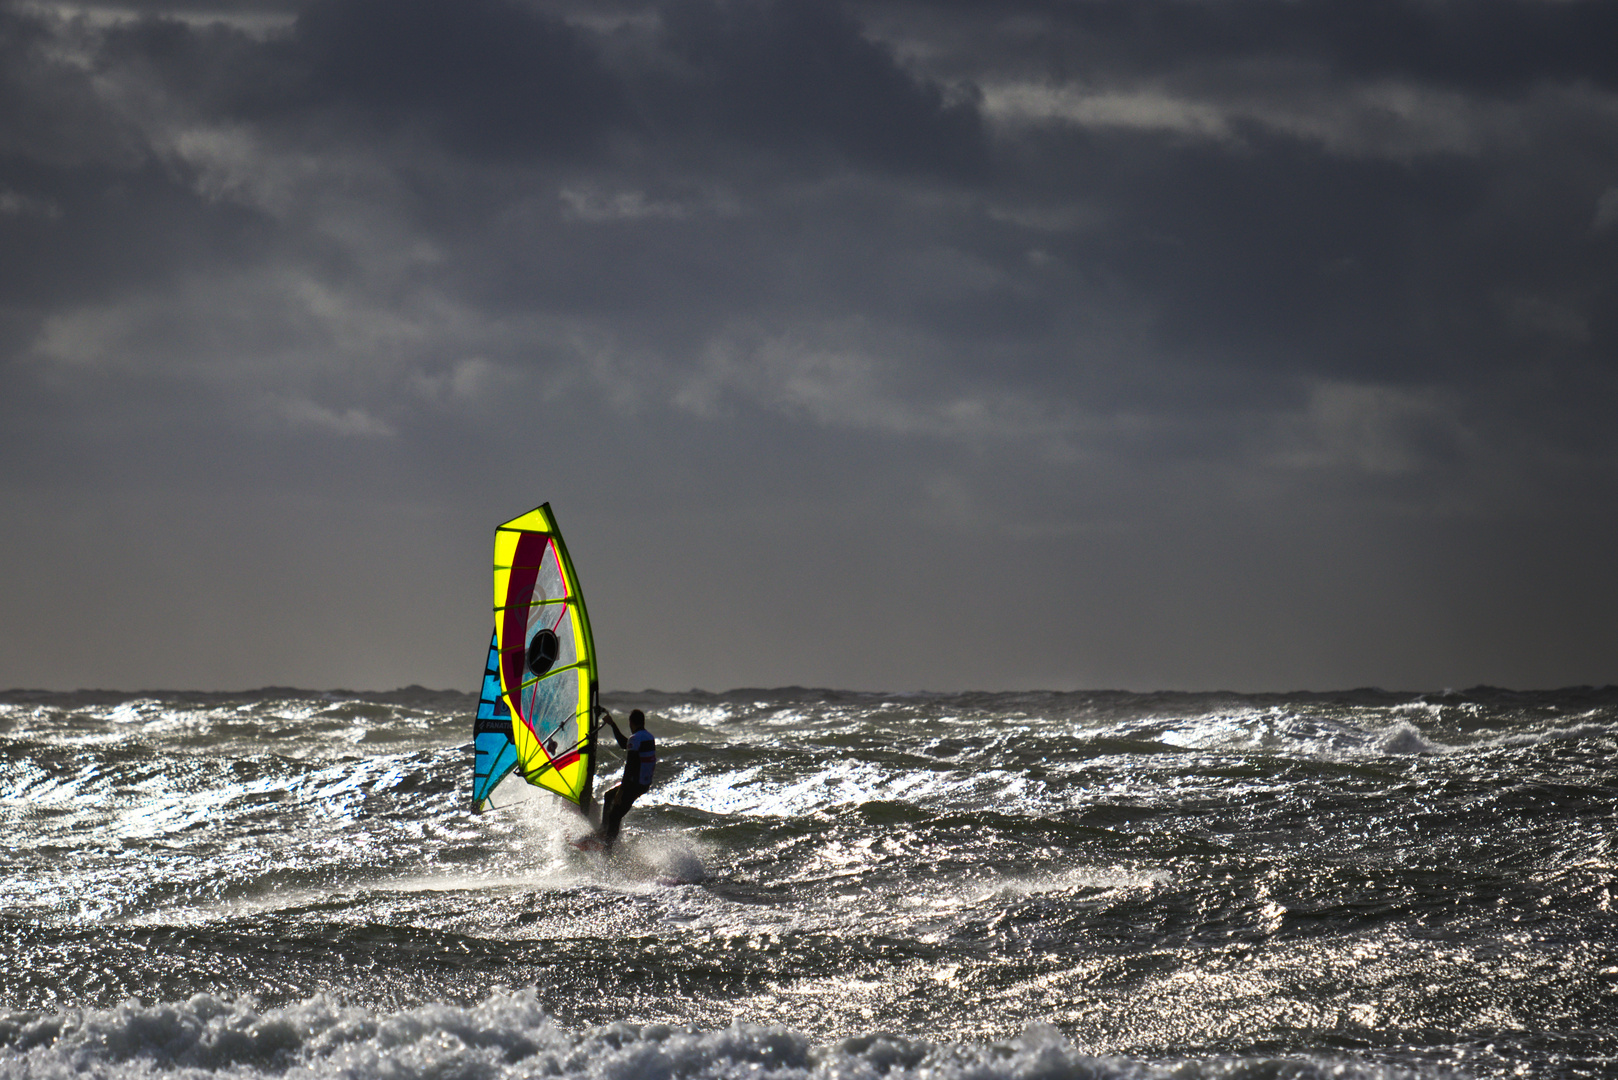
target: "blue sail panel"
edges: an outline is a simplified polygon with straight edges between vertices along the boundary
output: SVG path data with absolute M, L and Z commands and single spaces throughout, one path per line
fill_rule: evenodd
M 474 742 L 475 756 L 472 797 L 475 811 L 480 813 L 494 806 L 495 791 L 517 766 L 518 758 L 513 736 L 511 713 L 501 692 L 499 666 L 500 660 L 496 636 L 491 632 L 491 642 L 482 682 L 480 698 L 474 722 Z

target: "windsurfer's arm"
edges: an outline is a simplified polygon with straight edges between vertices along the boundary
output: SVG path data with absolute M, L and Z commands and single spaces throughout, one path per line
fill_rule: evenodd
M 612 729 L 617 742 L 621 749 L 627 749 L 628 745 L 628 740 L 621 732 L 608 710 L 602 709 L 600 715 Z

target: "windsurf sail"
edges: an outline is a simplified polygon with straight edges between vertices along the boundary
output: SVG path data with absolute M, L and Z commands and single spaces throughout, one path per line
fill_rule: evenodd
M 571 560 L 548 503 L 497 527 L 494 548 L 494 625 L 475 725 L 474 808 L 479 812 L 526 798 L 525 785 L 547 789 L 574 803 L 587 816 L 590 810 L 595 759 L 594 742 L 598 711 L 598 681 L 595 652 L 587 612 Z
M 523 800 L 530 790 L 520 775 L 512 776 L 518 763 L 511 714 L 500 688 L 497 636 L 492 632 L 479 701 L 474 723 L 474 745 L 475 751 L 473 793 L 474 807 L 477 812 Z

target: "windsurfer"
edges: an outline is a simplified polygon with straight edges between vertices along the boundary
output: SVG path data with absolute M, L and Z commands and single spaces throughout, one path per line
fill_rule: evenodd
M 655 742 L 651 733 L 645 729 L 645 714 L 639 709 L 632 710 L 629 715 L 630 735 L 626 738 L 608 711 L 603 709 L 600 715 L 611 728 L 619 746 L 627 752 L 622 782 L 608 793 L 603 805 L 601 838 L 609 848 L 614 843 L 620 830 L 622 819 L 636 799 L 647 791 L 652 780 L 656 762 Z

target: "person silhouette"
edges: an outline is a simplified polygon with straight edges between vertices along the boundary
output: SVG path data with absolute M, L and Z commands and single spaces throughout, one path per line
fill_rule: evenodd
M 641 709 L 632 709 L 628 718 L 631 734 L 626 738 L 607 709 L 602 709 L 601 716 L 612 729 L 619 746 L 627 752 L 622 782 L 608 792 L 604 801 L 600 837 L 609 849 L 618 836 L 623 818 L 633 804 L 650 786 L 656 766 L 656 751 L 654 736 L 645 729 L 645 716 Z

